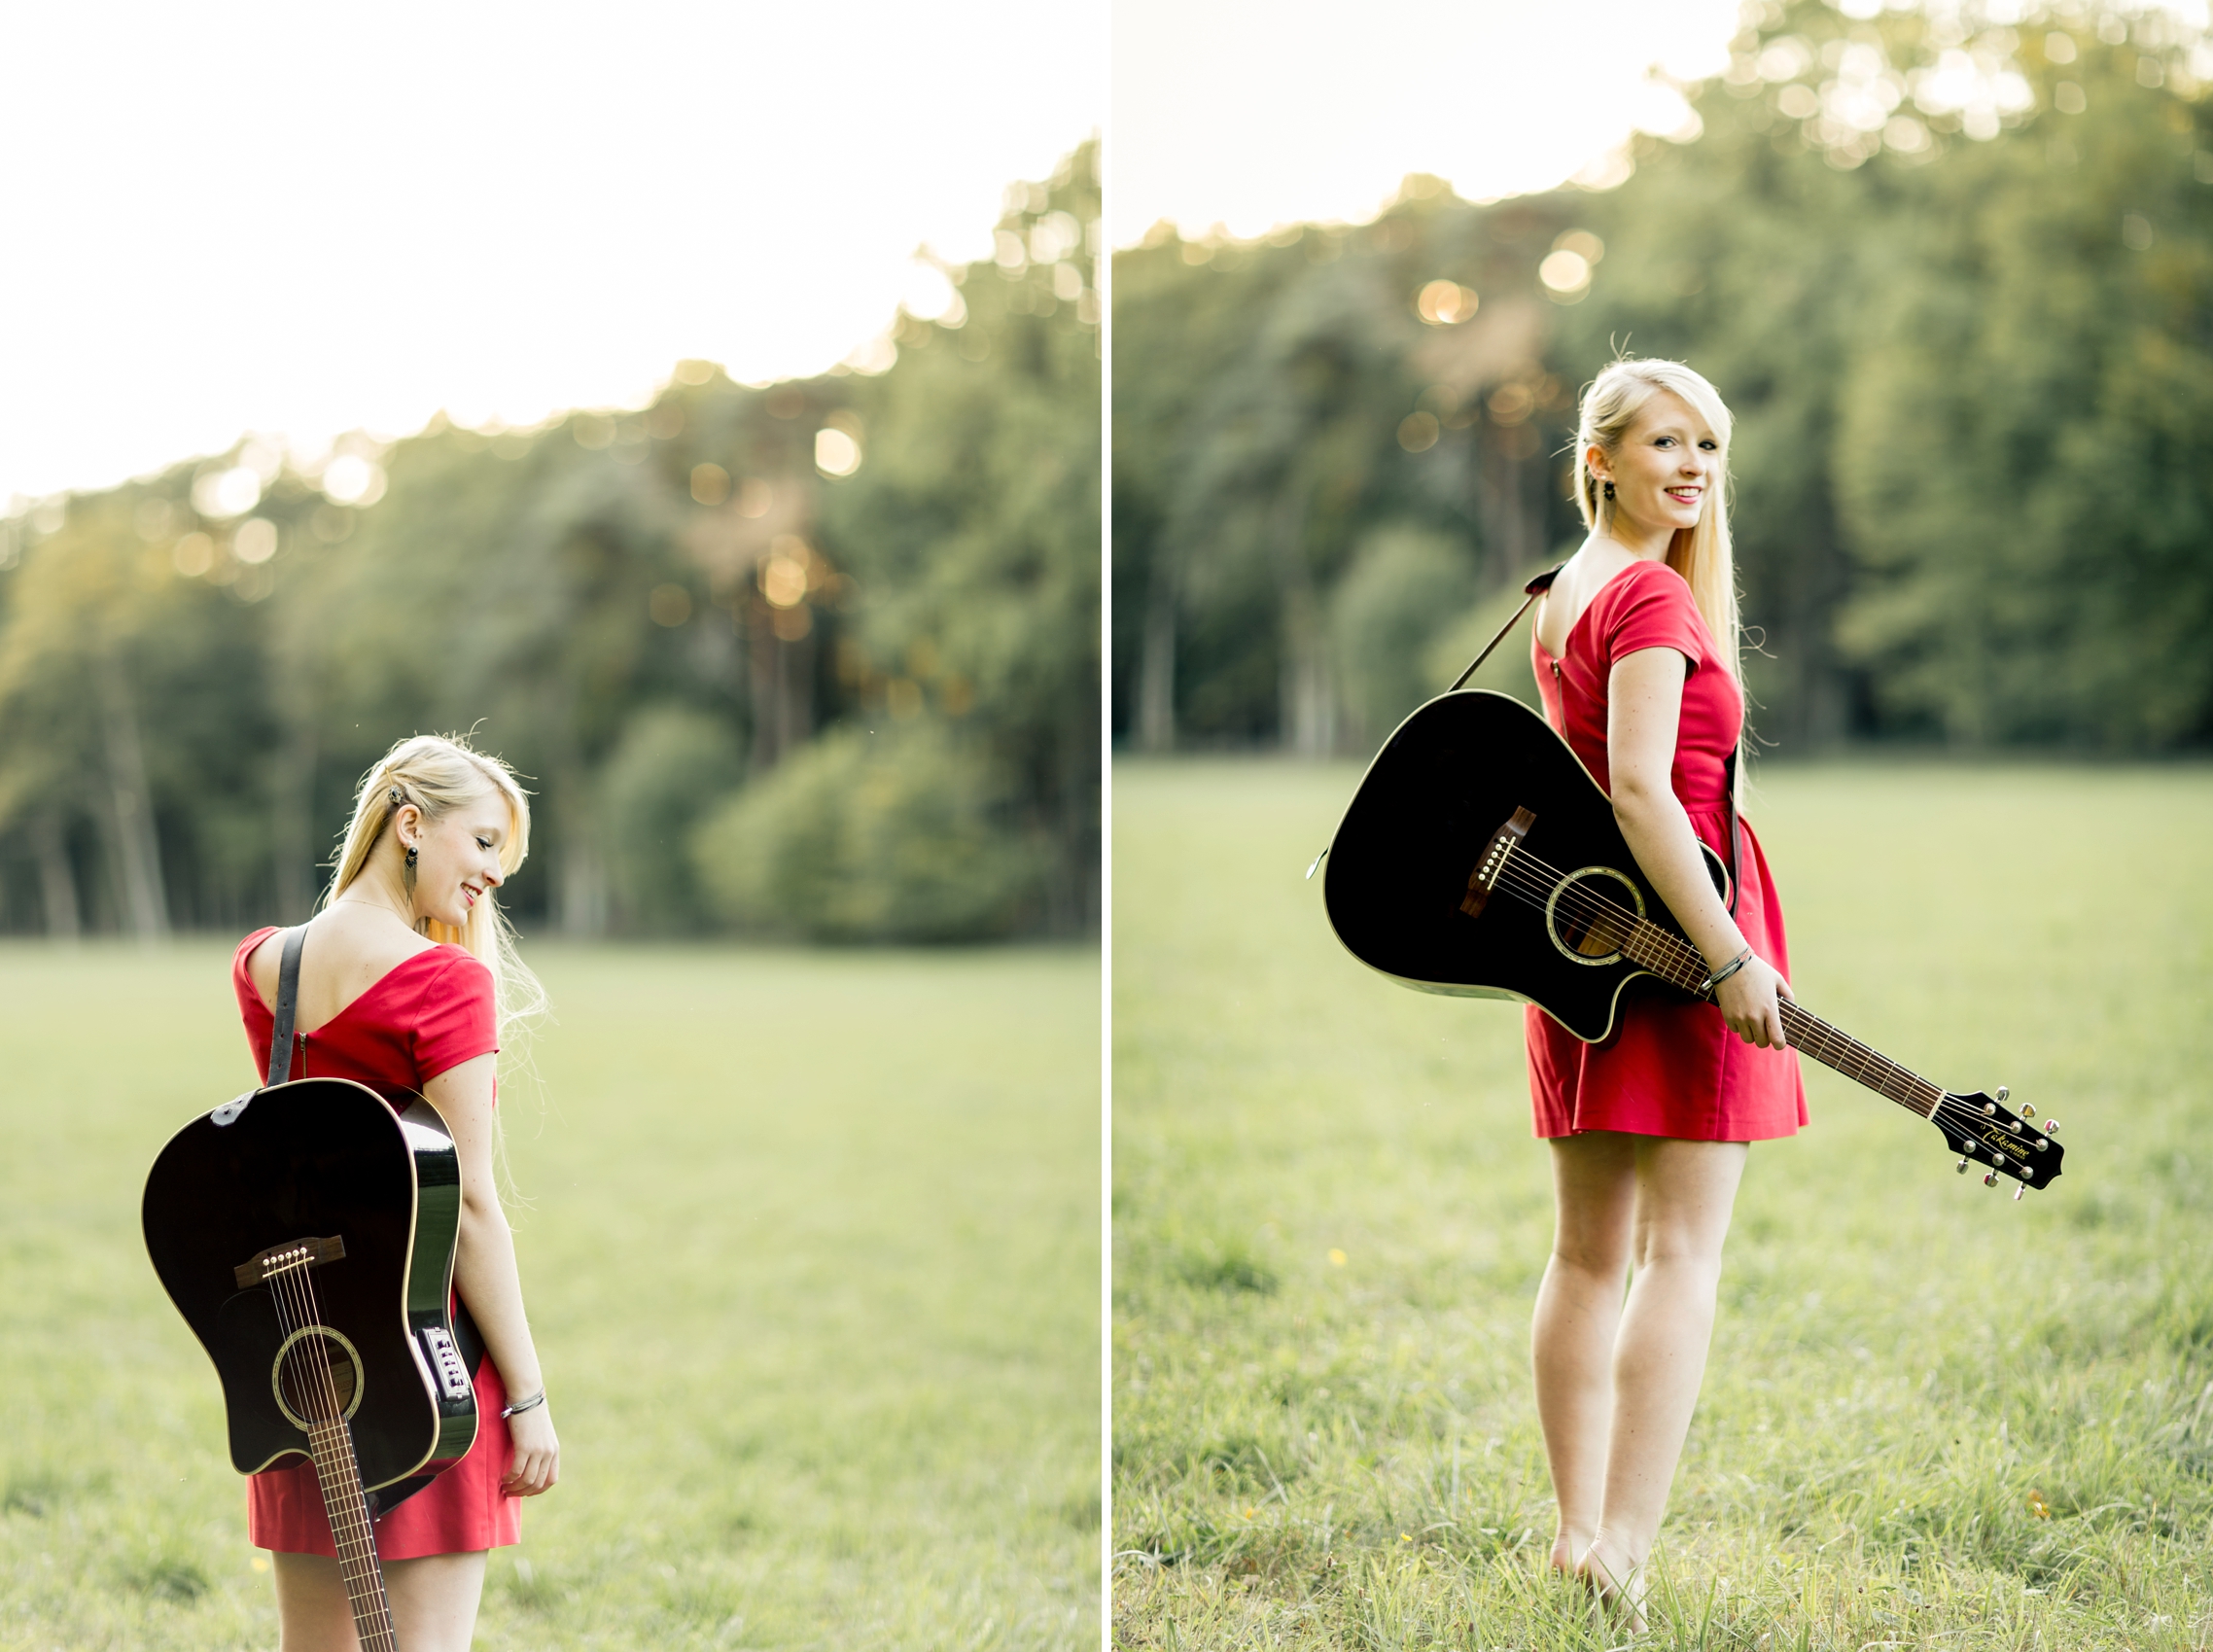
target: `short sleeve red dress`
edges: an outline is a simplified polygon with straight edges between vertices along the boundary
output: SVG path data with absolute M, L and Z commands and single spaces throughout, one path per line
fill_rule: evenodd
M 1718 1008 L 1639 981 L 1624 996 L 1615 1035 L 1600 1045 L 1586 1044 L 1532 1005 L 1526 1008 L 1526 1039 L 1535 1136 L 1550 1140 L 1596 1129 L 1690 1140 L 1746 1142 L 1791 1136 L 1809 1121 L 1796 1051 L 1747 1045 L 1729 1030 Z M 1532 660 L 1547 717 L 1602 787 L 1608 787 L 1607 692 L 1613 662 L 1641 649 L 1672 648 L 1688 659 L 1670 784 L 1699 836 L 1728 861 L 1727 762 L 1742 728 L 1743 699 L 1682 577 L 1662 562 L 1636 561 L 1598 592 L 1571 629 L 1558 660 L 1532 640 Z M 1744 822 L 1735 921 L 1758 955 L 1787 976 L 1789 967 L 1781 908 L 1757 838 Z
M 443 944 L 413 955 L 390 970 L 324 1026 L 297 1037 L 293 1075 L 355 1079 L 404 1107 L 436 1075 L 499 1047 L 493 983 L 486 967 L 462 947 Z M 501 1490 L 514 1456 L 509 1424 L 498 1415 L 508 1399 L 494 1361 L 484 1356 L 473 1371 L 479 1416 L 474 1444 L 461 1461 L 376 1520 L 376 1550 L 384 1561 L 481 1550 L 519 1542 L 518 1500 Z M 250 1542 L 261 1549 L 335 1558 L 335 1550 L 313 1465 L 304 1460 L 248 1477 Z M 244 938 L 233 957 L 232 981 L 256 1067 L 265 1074 L 274 1016 L 247 973 L 247 959 L 276 930 L 264 927 Z

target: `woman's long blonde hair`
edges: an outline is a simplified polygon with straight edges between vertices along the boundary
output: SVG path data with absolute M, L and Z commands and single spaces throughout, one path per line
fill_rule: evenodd
M 506 801 L 511 826 L 499 851 L 503 876 L 511 876 L 528 855 L 530 817 L 527 798 L 509 766 L 499 758 L 474 751 L 461 736 L 417 735 L 401 741 L 364 776 L 357 801 L 320 905 L 327 906 L 365 871 L 371 853 L 400 807 L 411 802 L 433 823 L 490 790 Z M 460 945 L 485 965 L 493 979 L 503 1048 L 546 1007 L 543 986 L 517 954 L 513 932 L 491 891 L 487 889 L 459 930 L 424 918 L 416 928 L 432 940 Z
M 1696 526 L 1675 532 L 1665 560 L 1689 583 L 1695 602 L 1720 648 L 1725 668 L 1740 685 L 1739 612 L 1727 506 L 1728 461 L 1732 417 L 1725 404 L 1705 377 L 1681 363 L 1656 359 L 1620 359 L 1608 365 L 1585 391 L 1580 404 L 1575 465 L 1575 501 L 1587 529 L 1610 533 L 1613 510 L 1587 459 L 1593 445 L 1612 457 L 1642 407 L 1659 390 L 1672 391 L 1699 411 L 1722 445 L 1721 462 Z

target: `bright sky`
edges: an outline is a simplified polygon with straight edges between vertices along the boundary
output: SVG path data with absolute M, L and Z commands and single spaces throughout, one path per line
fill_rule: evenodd
M 23 4 L 0 9 L 0 201 L 8 227 L 0 272 L 0 498 L 107 485 L 261 431 L 312 450 L 350 428 L 404 435 L 442 406 L 466 422 L 530 423 L 563 406 L 635 404 L 684 357 L 710 358 L 749 381 L 820 372 L 879 334 L 918 274 L 910 255 L 924 241 L 954 262 L 988 256 L 1006 183 L 1038 178 L 1104 123 L 1106 24 L 1102 5 L 978 0 L 943 7 L 871 1 L 581 4 L 569 0 L 378 5 Z
M 1633 126 L 1673 131 L 1689 112 L 1680 99 L 1645 80 L 1653 63 L 1685 80 L 1719 72 L 1739 22 L 1735 0 L 1112 0 L 1113 84 L 1110 240 L 1129 246 L 1163 217 L 1196 235 L 1217 223 L 1247 238 L 1285 222 L 1369 220 L 1411 171 L 1435 173 L 1471 200 L 1550 188 L 1620 145 Z

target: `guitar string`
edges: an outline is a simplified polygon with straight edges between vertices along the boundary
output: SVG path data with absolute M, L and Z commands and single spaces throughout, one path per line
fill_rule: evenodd
M 352 1557 L 357 1573 L 364 1571 L 374 1586 L 367 1623 L 357 1613 L 357 1631 L 366 1647 L 373 1640 L 380 1645 L 389 1645 L 375 1603 L 383 1598 L 381 1575 L 373 1564 L 374 1534 L 368 1522 L 365 1496 L 359 1483 L 358 1462 L 353 1457 L 349 1431 L 347 1459 L 356 1464 L 349 1483 L 342 1486 L 338 1501 L 344 1506 L 348 1542 L 356 1551 Z M 326 1428 L 347 1430 L 343 1409 L 338 1400 L 328 1342 L 320 1335 L 310 1339 L 316 1344 Z M 299 1288 L 305 1299 L 313 1323 L 322 1324 L 308 1261 L 303 1260 L 298 1270 Z M 359 1384 L 363 1375 L 356 1367 L 355 1382 Z
M 1813 1038 L 1793 1038 L 1793 1044 L 1895 1101 L 1900 1100 L 1870 1081 L 1869 1072 L 1896 1076 L 1935 1097 L 1927 1113 L 1910 1106 L 1908 1109 L 1946 1128 L 1947 1138 L 1973 1139 L 1972 1125 L 1979 1125 L 1988 1118 L 1931 1082 L 1819 1020 L 1802 1006 L 1785 998 L 1780 1007 L 1784 1018 L 1812 1023 Z M 1576 904 L 1574 914 L 1593 924 L 1618 919 L 1662 944 L 1664 956 L 1682 967 L 1704 968 L 1704 958 L 1697 958 L 1681 940 L 1604 896 L 1564 884 L 1559 905 Z M 1535 856 L 1517 850 L 1498 870 L 1498 884 L 1528 902 L 1540 907 L 1553 902 L 1554 886 L 1527 873 L 1561 875 Z M 1996 1155 L 2010 1170 L 2014 1161 L 2005 1155 Z M 1845 1046 L 1840 1057 L 1832 1042 Z M 1506 875 L 1510 868 L 1516 873 L 1510 884 Z M 2043 1139 L 2026 1135 L 2023 1142 Z
M 342 1486 L 339 1500 L 345 1511 L 346 1541 L 356 1552 L 351 1556 L 357 1575 L 365 1570 L 375 1585 L 374 1596 L 382 1596 L 381 1578 L 373 1564 L 373 1533 L 368 1525 L 364 1495 L 359 1486 L 358 1462 L 350 1483 Z M 321 1336 L 313 1338 L 318 1348 L 326 1428 L 345 1429 L 343 1409 L 338 1400 L 327 1344 Z M 357 1631 L 364 1643 L 385 1640 L 373 1599 L 366 1624 L 357 1612 Z M 299 1284 L 315 1323 L 322 1323 L 308 1264 L 303 1263 L 299 1272 Z M 352 1457 L 350 1437 L 347 1441 L 349 1460 Z M 362 1374 L 356 1369 L 355 1380 L 358 1386 Z
M 1703 975 L 1706 970 L 1705 962 L 1680 939 L 1607 897 L 1567 884 L 1560 889 L 1561 899 L 1554 901 L 1554 885 L 1544 880 L 1561 876 L 1538 858 L 1524 851 L 1509 857 L 1497 875 L 1500 884 L 1530 904 L 1567 906 L 1587 924 L 1616 932 L 1625 924 L 1657 946 L 1663 961 Z M 1907 1104 L 1918 1116 L 1934 1120 L 1943 1112 L 1971 1119 L 1978 1116 L 1938 1086 L 1823 1022 L 1786 997 L 1779 1007 L 1783 1018 L 1810 1024 L 1790 1031 L 1814 1035 L 1792 1038 L 1794 1044 L 1820 1059 L 1834 1057 L 1839 1070 L 1896 1101 L 1903 1101 L 1871 1081 L 1880 1076 L 1931 1097 L 1929 1113 Z M 1692 990 L 1684 981 L 1674 981 L 1682 990 Z
M 299 1380 L 296 1397 L 310 1416 L 310 1445 L 313 1440 L 312 1424 L 319 1422 L 327 1426 L 334 1419 L 342 1424 L 343 1413 L 337 1401 L 334 1379 L 324 1337 L 312 1333 L 296 1346 L 295 1354 L 286 1361 Z M 321 1325 L 319 1309 L 308 1274 L 309 1258 L 302 1258 L 272 1273 L 269 1281 L 280 1301 L 279 1321 L 284 1324 L 288 1308 L 295 1322 L 285 1330 L 288 1337 L 297 1329 Z M 343 1520 L 331 1522 L 334 1546 L 340 1546 L 341 1572 L 348 1558 L 342 1548 L 352 1547 L 357 1576 L 364 1554 L 373 1554 L 373 1535 L 366 1529 L 354 1530 L 358 1517 L 349 1506 Z M 395 1647 L 372 1602 L 367 1620 L 357 1610 L 354 1614 L 358 1638 L 368 1652 L 378 1652 Z M 342 1492 L 334 1500 L 344 1507 L 358 1499 L 358 1492 L 351 1498 Z M 381 1575 L 372 1571 L 376 1599 L 383 1597 Z M 322 1417 L 314 1417 L 318 1396 L 324 1411 Z M 321 1469 L 318 1463 L 316 1470 L 320 1489 Z M 312 1389 L 318 1386 L 322 1389 L 319 1397 Z
M 1970 1143 L 1986 1117 L 1931 1082 L 1833 1028 L 1786 997 L 1778 1006 L 1783 1020 L 1802 1024 L 1790 1029 L 1792 1044 L 1939 1126 L 1949 1139 Z M 1683 967 L 1693 967 L 1689 953 L 1677 939 L 1604 896 L 1591 896 L 1578 902 L 1585 921 L 1624 920 L 1664 948 L 1662 956 Z M 1553 886 L 1519 875 L 1509 881 L 1502 866 L 1498 886 L 1537 907 L 1549 903 Z M 1925 1112 L 1874 1081 L 1882 1076 L 1925 1094 L 1930 1109 Z M 2010 1174 L 2019 1174 L 2010 1155 L 1995 1154 Z M 1549 869 L 1533 856 L 1527 858 L 1533 868 Z M 2023 1143 L 2046 1139 L 2030 1134 L 2021 1138 Z M 2033 1167 L 2036 1162 L 2024 1155 L 2020 1164 Z M 1591 912 L 1593 905 L 1611 911 Z M 1570 888 L 1564 894 L 1582 896 Z
M 351 1541 L 370 1560 L 368 1576 L 374 1586 L 367 1619 L 353 1600 L 354 1589 L 349 1585 L 349 1603 L 359 1640 L 366 1652 L 397 1652 L 397 1641 L 389 1630 L 389 1611 L 379 1568 L 373 1564 L 374 1539 L 359 1480 L 357 1461 L 353 1485 L 334 1499 L 326 1497 L 326 1514 L 333 1500 L 345 1507 L 346 1538 L 340 1539 L 340 1521 L 330 1521 L 334 1546 Z M 323 1417 L 310 1417 L 309 1438 L 312 1448 L 314 1423 L 345 1428 L 343 1408 L 339 1405 L 328 1344 L 322 1335 L 312 1331 L 284 1361 L 287 1368 L 296 1367 L 303 1352 L 308 1369 L 300 1375 L 301 1388 L 296 1397 L 312 1413 L 316 1397 L 309 1385 L 320 1387 Z M 279 1325 L 288 1339 L 299 1327 L 322 1325 L 309 1273 L 314 1255 L 310 1252 L 267 1277 L 277 1301 Z M 287 1293 L 299 1322 L 285 1327 Z M 366 1376 L 355 1361 L 354 1378 L 357 1388 Z M 290 1076 L 291 1058 L 288 1050 L 286 1078 Z M 321 1465 L 315 1467 L 321 1491 Z M 348 1458 L 353 1457 L 349 1429 Z M 347 1557 L 340 1553 L 341 1573 Z
M 1663 960 L 1704 976 L 1710 969 L 1692 946 L 1612 899 L 1570 882 L 1537 857 L 1516 844 L 1497 870 L 1495 883 L 1536 907 L 1567 907 L 1591 929 L 1604 924 L 1613 932 L 1625 922 L 1633 937 L 1640 931 L 1658 944 Z M 1950 1119 L 1954 1127 L 1945 1134 L 1971 1141 L 1974 1133 L 1966 1126 L 1984 1122 L 1987 1117 L 1925 1078 L 1824 1022 L 1786 998 L 1778 1007 L 1782 1017 L 1810 1023 L 1811 1039 L 1791 1038 L 1793 1044 L 1894 1101 L 1901 1101 L 1871 1080 L 1871 1072 L 1930 1093 L 1934 1099 L 1926 1114 L 1907 1103 L 1909 1111 L 1936 1123 Z M 1827 1047 L 1841 1042 L 1843 1051 Z M 1998 1154 L 2010 1168 L 2012 1159 Z M 2023 1142 L 2041 1139 L 2024 1135 Z

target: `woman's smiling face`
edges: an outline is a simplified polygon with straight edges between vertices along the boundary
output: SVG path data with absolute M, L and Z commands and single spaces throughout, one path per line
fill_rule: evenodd
M 1660 390 L 1647 400 L 1611 455 L 1594 446 L 1586 462 L 1616 486 L 1613 507 L 1621 539 L 1689 529 L 1697 526 L 1709 489 L 1721 484 L 1723 456 L 1719 438 L 1694 406 L 1674 392 Z
M 410 831 L 403 818 L 402 843 L 413 842 L 418 851 L 412 902 L 417 919 L 429 918 L 458 929 L 466 925 L 472 907 L 504 880 L 499 852 L 510 829 L 508 804 L 498 791 L 489 788 L 436 822 L 417 812 Z

